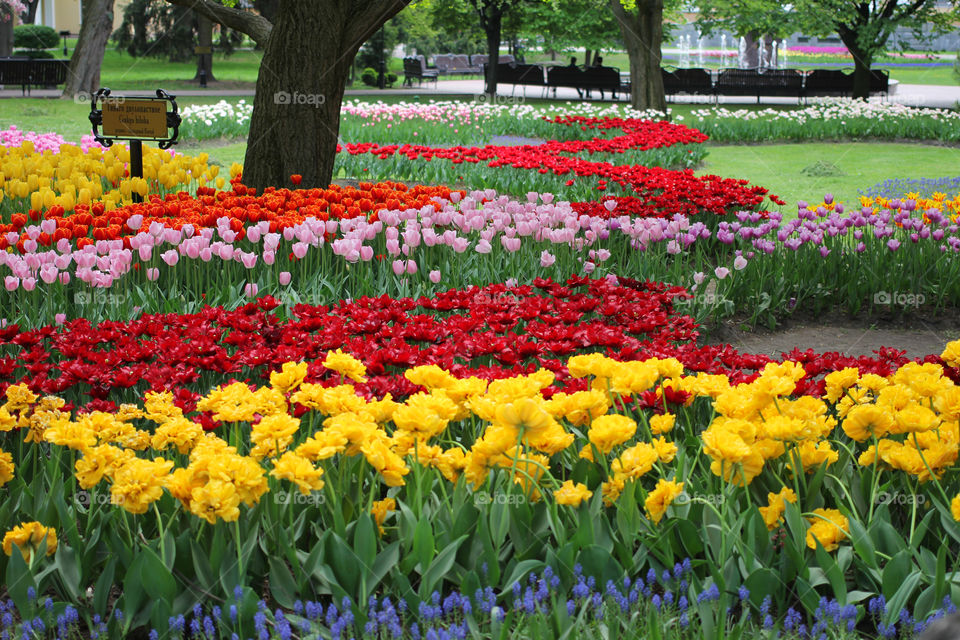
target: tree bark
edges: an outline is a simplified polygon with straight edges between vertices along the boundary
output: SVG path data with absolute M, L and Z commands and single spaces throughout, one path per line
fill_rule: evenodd
M 93 94 L 100 86 L 100 72 L 107 41 L 112 30 L 114 0 L 82 0 L 82 21 L 78 40 L 70 61 L 66 82 L 62 97 L 73 97 L 83 94 Z
M 213 22 L 204 14 L 195 11 L 195 16 L 197 21 L 198 47 L 203 48 L 211 52 L 208 54 L 202 54 L 198 55 L 197 66 L 197 71 L 193 81 L 199 81 L 202 69 L 206 82 L 211 82 L 215 81 L 212 69 Z
M 27 11 L 20 14 L 20 18 L 23 24 L 35 24 L 36 16 L 39 4 L 39 0 L 24 0 L 23 4 L 27 7 Z
M 258 45 L 266 43 L 271 33 L 272 25 L 266 18 L 250 12 L 226 6 L 210 0 L 167 0 L 167 2 L 192 9 L 199 14 L 205 15 L 212 21 L 250 36 Z M 315 19 L 322 24 L 322 13 Z M 311 23 L 304 26 L 313 26 Z
M 747 32 L 743 37 L 745 42 L 745 48 L 743 58 L 739 68 L 744 69 L 753 69 L 755 70 L 760 68 L 760 42 L 757 42 L 761 35 L 756 31 Z
M 870 80 L 872 61 L 874 51 L 863 48 L 860 44 L 858 36 L 858 30 L 855 25 L 851 27 L 844 26 L 838 30 L 838 34 L 843 42 L 850 52 L 854 62 L 853 89 L 852 98 L 866 100 L 869 96 Z
M 474 5 L 480 15 L 481 24 L 486 36 L 488 55 L 488 63 L 486 71 L 485 93 L 490 96 L 495 96 L 497 91 L 497 66 L 499 62 L 499 51 L 501 43 L 503 10 L 499 2 L 488 0 L 481 0 L 482 7 L 474 0 Z
M 611 8 L 617 20 L 625 44 L 630 62 L 631 92 L 631 104 L 633 108 L 642 110 L 651 109 L 666 111 L 666 101 L 661 70 L 663 7 L 663 0 L 636 0 L 636 9 L 627 12 L 620 0 L 609 0 Z
M 0 6 L 0 57 L 8 57 L 12 55 L 13 49 L 13 30 L 15 22 L 15 17 L 12 11 L 5 6 Z
M 341 102 L 352 62 L 360 46 L 374 34 L 380 26 L 406 5 L 410 0 L 297 0 L 280 3 L 276 19 L 266 43 L 258 77 L 243 172 L 243 183 L 260 191 L 269 186 L 283 187 L 291 185 L 290 175 L 302 175 L 301 187 L 326 187 L 331 181 L 338 140 Z

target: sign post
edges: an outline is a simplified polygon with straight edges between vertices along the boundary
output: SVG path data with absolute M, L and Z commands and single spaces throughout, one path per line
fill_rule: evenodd
M 155 96 L 113 96 L 109 88 L 100 88 L 91 99 L 91 112 L 89 116 L 95 140 L 105 147 L 111 146 L 115 140 L 126 140 L 130 142 L 130 177 L 143 177 L 143 159 L 142 144 L 144 140 L 158 142 L 159 149 L 167 149 L 177 142 L 181 119 L 174 96 L 158 88 Z M 143 202 L 140 194 L 133 194 L 134 202 Z M 168 102 L 172 108 L 171 112 L 167 110 Z M 172 127 L 172 135 L 167 134 Z

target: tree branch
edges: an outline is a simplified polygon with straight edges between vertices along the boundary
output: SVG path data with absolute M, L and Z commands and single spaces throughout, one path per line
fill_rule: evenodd
M 239 31 L 247 35 L 257 43 L 261 45 L 265 44 L 272 30 L 272 24 L 261 16 L 250 12 L 229 7 L 210 0 L 166 0 L 169 3 L 189 8 L 207 17 L 211 20 L 226 27 Z
M 374 35 L 386 21 L 393 17 L 409 4 L 411 0 L 367 0 L 363 2 L 356 2 L 348 9 L 351 16 L 349 29 L 345 35 L 344 42 L 356 50 Z

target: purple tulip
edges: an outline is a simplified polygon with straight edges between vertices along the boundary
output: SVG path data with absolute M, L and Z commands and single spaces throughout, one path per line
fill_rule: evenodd
M 900 246 L 900 242 L 898 240 L 894 239 L 890 239 L 887 243 L 887 247 L 892 251 L 896 251 Z

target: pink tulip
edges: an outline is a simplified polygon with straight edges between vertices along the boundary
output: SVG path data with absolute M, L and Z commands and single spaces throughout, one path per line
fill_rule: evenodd
M 57 279 L 58 271 L 56 267 L 52 265 L 43 265 L 40 270 L 40 276 L 43 281 L 47 284 L 53 284 Z
M 29 238 L 23 243 L 24 249 L 27 253 L 33 253 L 38 247 L 36 240 Z
M 55 323 L 58 325 L 62 325 L 65 323 L 66 319 L 66 314 L 64 313 L 58 313 L 56 314 L 55 315 Z
M 58 277 L 59 281 L 61 285 L 66 285 L 70 282 L 71 278 L 70 274 L 67 272 L 61 272 Z
M 149 268 L 146 270 L 146 274 L 149 281 L 156 281 L 159 277 L 159 268 Z
M 172 267 L 176 265 L 179 260 L 179 253 L 175 250 L 171 249 L 161 254 L 162 259 L 168 266 Z
M 292 251 L 296 258 L 301 259 L 306 255 L 309 248 L 309 246 L 302 242 L 298 242 L 293 244 Z
M 220 246 L 218 253 L 220 258 L 226 261 L 232 260 L 234 256 L 234 250 L 233 245 L 225 244 Z
M 256 264 L 258 258 L 257 254 L 250 252 L 252 253 L 245 253 L 241 254 L 241 261 L 244 266 L 248 269 L 252 269 Z
M 246 237 L 250 242 L 255 243 L 259 242 L 262 235 L 260 229 L 256 226 L 251 226 L 247 231 Z
M 737 256 L 734 261 L 734 268 L 737 270 L 741 270 L 745 268 L 748 263 L 747 259 L 742 256 Z
M 406 260 L 406 272 L 411 275 L 417 273 L 418 268 L 416 260 Z
M 721 280 L 725 278 L 729 275 L 730 271 L 727 267 L 717 267 L 715 270 L 715 274 L 717 278 Z
M 590 261 L 586 261 L 584 264 L 584 271 L 586 274 L 590 274 L 594 272 L 595 268 L 596 267 L 594 263 Z
M 143 216 L 140 214 L 134 214 L 127 219 L 126 224 L 131 230 L 135 231 L 140 229 L 142 225 L 143 221 Z
M 399 276 L 404 273 L 405 268 L 403 260 L 394 260 L 392 263 L 392 268 L 395 275 Z
M 608 212 L 613 212 L 617 205 L 617 201 L 613 199 L 606 199 L 603 203 Z
M 204 262 L 209 262 L 212 258 L 212 249 L 209 247 L 205 247 L 200 250 L 199 258 Z
M 431 270 L 429 274 L 429 278 L 432 283 L 436 284 L 440 282 L 442 276 L 440 270 Z
M 554 256 L 546 250 L 542 250 L 540 258 L 540 266 L 543 268 L 548 268 L 554 264 L 556 260 L 555 256 Z
M 256 296 L 258 292 L 258 285 L 255 283 L 249 283 L 245 285 L 245 295 L 252 298 Z
M 366 245 L 362 245 L 359 252 L 361 260 L 365 261 L 369 261 L 373 259 L 374 255 L 374 251 L 372 247 Z
M 291 281 L 291 273 L 287 271 L 280 272 L 278 277 L 279 283 L 283 286 L 289 285 Z
M 20 278 L 13 276 L 6 276 L 4 281 L 5 287 L 7 291 L 15 291 L 20 285 Z
M 152 246 L 145 244 L 141 244 L 138 250 L 139 257 L 143 261 L 149 261 L 152 256 Z
M 49 235 L 53 235 L 56 230 L 56 221 L 52 219 L 44 219 L 40 224 L 41 231 Z
M 487 240 L 481 239 L 476 246 L 476 252 L 483 254 L 487 254 L 491 253 L 492 249 L 491 245 Z

